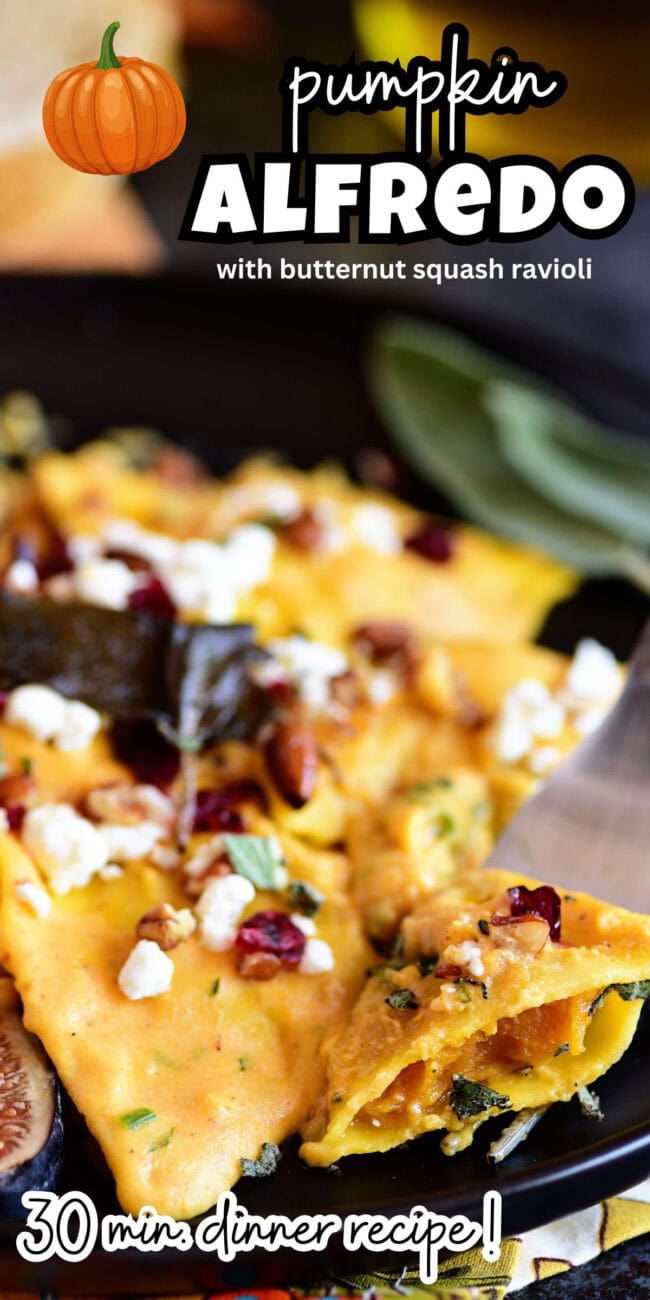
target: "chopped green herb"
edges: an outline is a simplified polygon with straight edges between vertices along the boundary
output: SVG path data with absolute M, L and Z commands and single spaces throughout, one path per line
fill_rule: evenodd
M 260 1158 L 256 1160 L 241 1158 L 240 1165 L 243 1176 L 258 1178 L 268 1176 L 275 1172 L 282 1155 L 279 1146 L 265 1141 L 262 1145 Z
M 147 1108 L 140 1108 L 126 1113 L 119 1117 L 122 1124 L 126 1126 L 129 1130 L 135 1130 L 156 1118 L 156 1113 Z
M 210 988 L 208 992 L 208 996 L 212 997 L 216 996 L 219 991 L 221 982 L 220 978 L 216 978 Z
M 410 1010 L 416 1010 L 420 1005 L 411 989 L 401 988 L 393 991 L 384 1001 L 394 1009 L 399 1010 L 409 1009 Z
M 604 988 L 588 1009 L 591 1014 L 600 1009 L 609 993 L 615 990 L 624 1001 L 631 1001 L 639 999 L 650 1000 L 650 980 L 622 984 L 613 984 Z
M 148 1153 L 154 1153 L 168 1146 L 172 1138 L 174 1132 L 174 1128 L 171 1128 L 168 1132 L 148 1147 Z
M 249 1058 L 245 1057 L 240 1057 L 238 1060 L 239 1068 L 241 1072 L 246 1071 L 249 1065 Z
M 488 921 L 482 918 L 478 922 L 478 928 L 481 933 L 486 936 L 490 934 L 490 929 Z
M 453 817 L 449 814 L 445 812 L 440 812 L 435 815 L 433 826 L 434 831 L 439 838 L 445 838 L 452 835 L 456 829 L 456 823 Z
M 391 957 L 395 958 L 398 957 L 402 957 L 404 953 L 405 941 L 403 933 L 400 930 L 396 935 L 393 942 L 391 953 Z
M 416 783 L 406 791 L 405 797 L 409 802 L 418 803 L 426 802 L 427 800 L 436 790 L 453 788 L 453 782 L 451 778 L 445 777 L 437 778 Z
M 336 1092 L 332 1094 L 330 1100 L 331 1104 L 340 1104 L 343 1100 L 343 1094 L 340 1092 Z
M 419 974 L 423 978 L 433 973 L 437 965 L 439 959 L 437 955 L 433 955 L 428 957 L 423 957 L 419 959 L 418 964 Z
M 153 1059 L 156 1064 L 170 1070 L 179 1070 L 183 1069 L 181 1063 L 173 1059 L 163 1052 L 156 1050 L 153 1053 Z
M 248 834 L 224 834 L 223 839 L 225 850 L 235 871 L 246 878 L 258 889 L 275 890 L 278 886 L 278 878 L 279 870 L 284 864 L 278 853 L 277 841 L 272 837 L 259 836 Z
M 471 1002 L 471 995 L 466 986 L 466 981 L 459 979 L 455 981 L 457 989 L 457 995 L 462 1004 L 467 1004 Z
M 571 894 L 565 894 L 563 895 L 564 901 L 571 902 L 575 902 L 577 897 Z
M 381 963 L 367 970 L 366 974 L 368 978 L 375 977 L 383 977 L 388 971 L 400 970 L 404 969 L 405 965 L 407 964 L 403 958 L 396 958 L 391 960 Z
M 650 980 L 644 980 L 626 984 L 618 984 L 614 985 L 615 990 L 624 1001 L 631 1001 L 639 999 L 650 999 Z
M 20 760 L 20 768 L 22 775 L 29 776 L 33 774 L 34 766 L 34 760 L 28 756 L 22 756 Z
M 298 881 L 290 883 L 289 892 L 289 899 L 292 909 L 307 917 L 312 917 L 318 912 L 325 900 L 324 895 L 306 882 Z
M 569 1051 L 569 1043 L 567 1042 L 561 1045 L 554 1051 L 553 1056 L 554 1058 L 559 1056 Z
M 510 1108 L 510 1098 L 495 1091 L 475 1081 L 470 1080 L 461 1075 L 453 1075 L 453 1086 L 450 1096 L 450 1106 L 458 1118 L 464 1120 L 478 1115 L 492 1108 L 505 1109 Z

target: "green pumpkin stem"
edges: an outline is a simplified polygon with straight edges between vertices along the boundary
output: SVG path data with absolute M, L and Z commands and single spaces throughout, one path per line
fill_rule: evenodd
M 120 26 L 120 22 L 116 21 L 110 24 L 106 29 L 102 41 L 99 61 L 95 66 L 99 69 L 105 70 L 117 68 L 121 67 L 121 63 L 114 53 L 113 43 L 115 35 Z

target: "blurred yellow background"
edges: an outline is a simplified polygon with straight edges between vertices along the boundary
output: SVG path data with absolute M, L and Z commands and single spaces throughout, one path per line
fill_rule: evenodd
M 467 148 L 488 157 L 522 152 L 540 155 L 559 165 L 585 153 L 604 153 L 620 160 L 638 181 L 650 177 L 650 78 L 647 64 L 650 47 L 650 6 L 646 0 L 624 0 L 620 7 L 587 0 L 519 0 L 518 4 L 510 0 L 460 0 L 455 5 L 447 0 L 354 0 L 355 19 L 365 54 L 371 58 L 407 61 L 417 55 L 439 58 L 441 30 L 450 22 L 463 22 L 470 31 L 470 54 L 490 61 L 494 50 L 505 44 L 515 48 L 520 57 L 563 72 L 568 78 L 568 91 L 549 113 L 532 109 L 520 116 L 488 116 L 467 118 Z

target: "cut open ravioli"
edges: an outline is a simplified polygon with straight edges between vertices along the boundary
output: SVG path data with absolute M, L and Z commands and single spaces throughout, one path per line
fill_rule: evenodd
M 469 874 L 458 884 L 427 899 L 404 924 L 404 965 L 382 967 L 370 976 L 347 1027 L 330 1054 L 328 1084 L 320 1109 L 307 1127 L 301 1154 L 312 1165 L 327 1165 L 348 1154 L 386 1150 L 431 1130 L 447 1130 L 444 1148 L 449 1155 L 469 1144 L 477 1127 L 490 1116 L 569 1100 L 578 1089 L 595 1081 L 621 1057 L 632 1039 L 642 1004 L 631 987 L 600 997 L 612 985 L 631 986 L 650 977 L 650 920 L 582 895 L 561 894 L 511 873 L 487 870 Z M 561 929 L 539 914 L 561 902 Z

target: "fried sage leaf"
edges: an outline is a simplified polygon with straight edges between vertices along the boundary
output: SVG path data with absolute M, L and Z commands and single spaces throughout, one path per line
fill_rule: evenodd
M 462 1075 L 453 1075 L 453 1086 L 450 1096 L 450 1105 L 459 1119 L 463 1120 L 477 1116 L 494 1107 L 501 1109 L 506 1109 L 510 1107 L 510 1100 L 508 1096 L 499 1094 L 494 1090 Z
M 256 1160 L 245 1158 L 240 1158 L 240 1164 L 242 1175 L 248 1177 L 266 1177 L 274 1173 L 282 1155 L 279 1146 L 265 1141 L 262 1145 L 260 1158 Z
M 192 750 L 215 738 L 243 738 L 262 721 L 263 695 L 250 680 L 249 665 L 265 653 L 253 644 L 253 628 L 247 624 L 223 626 L 167 624 L 145 613 L 116 611 L 80 604 L 62 604 L 45 599 L 29 599 L 0 590 L 0 689 L 9 690 L 28 681 L 49 685 L 68 698 L 77 698 L 118 719 L 151 718 L 178 748 Z

